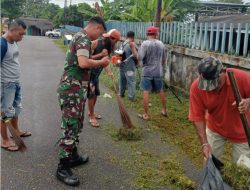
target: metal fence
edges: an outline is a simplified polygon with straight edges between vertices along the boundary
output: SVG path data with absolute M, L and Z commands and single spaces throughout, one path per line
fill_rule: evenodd
M 160 38 L 163 42 L 163 43 L 181 46 L 188 48 L 215 52 L 237 56 L 250 57 L 250 40 L 249 36 L 250 32 L 250 23 L 245 24 L 237 23 L 239 24 L 229 23 L 231 24 L 223 23 L 202 23 L 194 22 L 190 23 L 176 22 L 162 22 L 160 29 Z M 122 35 L 125 36 L 127 32 L 131 30 L 135 32 L 137 38 L 142 39 L 146 39 L 146 28 L 155 24 L 151 22 L 107 22 L 107 29 L 115 28 L 121 31 Z

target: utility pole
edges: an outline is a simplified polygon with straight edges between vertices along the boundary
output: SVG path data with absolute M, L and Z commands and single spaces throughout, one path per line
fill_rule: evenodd
M 157 6 L 155 18 L 155 27 L 158 27 L 160 29 L 161 14 L 162 4 L 162 0 L 157 0 Z
M 67 8 L 67 0 L 65 0 L 64 5 L 64 28 L 67 23 L 67 12 L 66 14 Z

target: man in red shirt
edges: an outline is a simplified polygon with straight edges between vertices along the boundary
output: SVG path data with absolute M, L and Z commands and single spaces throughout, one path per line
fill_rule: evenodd
M 250 153 L 249 147 L 247 143 L 247 139 L 240 118 L 240 113 L 245 113 L 250 122 L 250 75 L 243 71 L 236 69 L 225 69 L 220 60 L 212 57 L 208 57 L 200 61 L 198 67 L 199 77 L 192 83 L 190 90 L 190 97 L 189 120 L 193 122 L 199 137 L 201 143 L 204 159 L 207 159 L 212 153 L 219 159 L 223 153 L 224 143 L 229 140 L 233 145 L 232 154 L 233 161 L 236 162 L 241 154 L 246 154 Z M 234 96 L 227 73 L 228 70 L 233 70 L 239 89 L 242 99 L 237 109 Z

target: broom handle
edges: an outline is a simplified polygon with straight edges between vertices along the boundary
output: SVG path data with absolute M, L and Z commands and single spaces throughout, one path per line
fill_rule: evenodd
M 236 101 L 237 106 L 238 106 L 242 99 L 240 94 L 238 86 L 235 79 L 233 71 L 227 71 L 232 88 Z M 248 120 L 245 114 L 243 113 L 241 113 L 240 116 L 244 129 L 245 133 L 247 137 L 249 147 L 250 149 L 250 130 Z

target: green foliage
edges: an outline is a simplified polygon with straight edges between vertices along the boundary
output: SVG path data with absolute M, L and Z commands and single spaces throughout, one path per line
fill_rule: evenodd
M 1 17 L 7 17 L 11 20 L 19 17 L 23 14 L 22 7 L 25 1 L 26 0 L 2 0 L 0 1 L 1 3 Z
M 235 164 L 228 162 L 227 162 L 224 167 L 222 171 L 222 175 L 224 180 L 233 187 L 237 190 L 250 190 L 250 170 L 248 170 L 244 168 L 240 167 Z
M 198 5 L 199 5 L 198 0 L 162 0 L 162 6 L 161 21 L 169 21 L 176 20 L 180 21 L 181 20 L 185 20 L 188 14 L 188 13 L 192 13 Z M 138 21 L 147 22 L 154 21 L 155 17 L 156 10 L 157 4 L 157 0 L 153 0 L 149 1 L 145 0 L 134 0 L 132 1 L 131 1 L 133 6 L 128 6 L 128 7 L 123 14 L 122 12 L 121 18 L 124 20 L 133 21 Z

